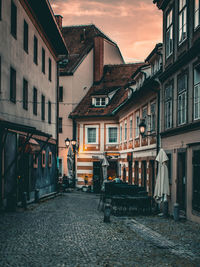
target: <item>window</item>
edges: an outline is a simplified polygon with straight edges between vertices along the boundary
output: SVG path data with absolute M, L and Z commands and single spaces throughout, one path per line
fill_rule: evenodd
M 23 109 L 28 110 L 28 84 L 27 80 L 23 79 Z
M 42 168 L 45 168 L 46 164 L 46 153 L 43 149 L 42 151 Z
M 124 131 L 125 129 L 124 134 L 124 141 L 128 140 L 127 139 L 127 122 L 125 120 L 124 127 L 125 128 Z
M 26 21 L 24 19 L 24 35 L 23 46 L 24 50 L 28 53 L 28 25 Z
M 48 123 L 51 124 L 51 101 L 48 101 Z
M 48 167 L 52 167 L 52 152 L 49 152 L 48 155 Z
M 41 97 L 41 119 L 44 120 L 45 120 L 45 97 L 43 94 Z
M 63 102 L 63 86 L 60 86 L 59 89 L 59 102 Z
M 122 125 L 120 125 L 120 142 L 122 142 Z
M 62 119 L 63 118 L 59 117 L 58 122 L 58 129 L 59 133 L 62 133 L 63 129 L 62 128 Z
M 37 115 L 37 90 L 34 86 L 33 91 L 33 114 L 36 115 Z
M 187 11 L 186 0 L 179 0 L 179 44 L 183 42 L 187 37 Z
M 193 167 L 193 191 L 192 202 L 192 206 L 193 210 L 200 212 L 200 175 L 199 177 L 200 169 L 200 150 L 194 150 L 193 153 L 193 157 L 192 161 Z
M 135 119 L 135 123 L 136 127 L 134 128 L 136 128 L 135 131 L 135 138 L 139 138 L 139 125 L 140 121 L 139 112 L 137 112 L 136 115 Z
M 113 127 L 109 126 L 108 129 L 108 140 L 107 138 L 109 144 L 110 143 L 117 143 L 118 141 L 117 137 L 118 133 L 118 128 L 117 127 Z
M 194 71 L 194 120 L 200 119 L 200 68 L 195 68 Z
M 150 130 L 151 132 L 155 132 L 156 128 L 156 103 L 154 102 L 155 103 L 151 103 L 150 110 L 151 110 L 150 125 Z
M 96 99 L 95 106 L 105 106 L 106 104 L 106 102 L 105 97 L 97 97 Z
M 170 10 L 167 15 L 167 19 L 166 32 L 166 57 L 168 57 L 172 54 L 173 50 L 173 23 L 172 14 L 172 10 Z
M 194 3 L 195 3 L 194 8 L 194 28 L 196 29 L 200 24 L 200 13 L 199 4 L 200 0 L 195 0 Z
M 33 168 L 38 168 L 38 156 L 35 154 L 33 154 Z
M 89 128 L 87 129 L 88 137 L 88 143 L 96 143 L 96 128 Z
M 132 117 L 130 117 L 130 121 L 129 130 L 129 139 L 132 139 L 132 132 L 133 124 Z
M 178 125 L 180 125 L 186 123 L 186 119 L 187 101 L 187 76 L 186 74 L 178 78 Z
M 164 111 L 165 117 L 165 128 L 168 129 L 172 127 L 172 85 L 168 85 L 165 89 L 165 113 Z
M 10 101 L 13 101 L 11 102 L 16 103 L 16 73 L 15 68 L 14 70 L 11 66 L 10 71 Z
M 52 62 L 50 58 L 49 59 L 49 78 L 48 76 L 49 80 L 50 82 L 52 78 Z
M 17 38 L 17 8 L 13 1 L 11 1 L 11 33 L 13 36 L 13 37 Z
M 43 47 L 42 50 L 42 71 L 45 75 L 45 51 Z
M 33 59 L 35 64 L 38 64 L 38 40 L 36 36 L 34 36 L 34 58 Z
M 146 125 L 147 126 L 144 133 L 145 136 L 148 130 L 148 120 L 147 111 L 147 107 L 144 107 L 142 111 L 142 120 L 143 118 Z

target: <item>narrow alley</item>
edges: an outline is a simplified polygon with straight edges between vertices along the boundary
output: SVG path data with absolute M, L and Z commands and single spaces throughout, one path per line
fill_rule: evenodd
M 0 266 L 26 267 L 35 266 L 54 266 L 91 267 L 102 266 L 108 267 L 151 266 L 199 266 L 200 258 L 200 237 L 199 235 L 200 225 L 187 221 L 174 222 L 171 218 L 160 218 L 157 216 L 111 217 L 111 223 L 103 223 L 103 213 L 97 210 L 99 196 L 94 194 L 77 192 L 63 194 L 52 199 L 43 202 L 39 204 L 33 204 L 29 205 L 27 210 L 19 209 L 15 212 L 6 213 L 2 213 L 0 217 Z

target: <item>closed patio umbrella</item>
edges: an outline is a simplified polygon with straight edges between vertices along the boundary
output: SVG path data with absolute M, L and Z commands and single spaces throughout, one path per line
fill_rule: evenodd
M 158 161 L 158 172 L 157 176 L 155 189 L 154 196 L 157 202 L 167 201 L 167 195 L 171 194 L 170 193 L 169 188 L 169 183 L 168 168 L 166 164 L 169 159 L 168 158 L 164 150 L 162 149 L 161 148 L 156 158 L 156 161 Z

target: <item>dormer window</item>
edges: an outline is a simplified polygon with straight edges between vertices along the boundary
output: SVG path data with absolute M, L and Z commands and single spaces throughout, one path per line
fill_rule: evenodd
M 105 107 L 108 103 L 108 98 L 106 97 L 93 97 L 92 100 L 92 104 L 96 107 Z

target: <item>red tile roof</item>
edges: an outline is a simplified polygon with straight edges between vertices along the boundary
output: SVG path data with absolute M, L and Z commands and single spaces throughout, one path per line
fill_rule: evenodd
M 104 67 L 104 73 L 103 77 L 99 83 L 92 86 L 86 95 L 70 115 L 70 117 L 77 117 L 98 116 L 108 116 L 120 105 L 127 99 L 128 95 L 126 88 L 127 84 L 132 81 L 131 76 L 140 66 L 144 65 L 144 63 L 135 63 L 133 64 L 106 65 Z M 96 107 L 92 106 L 92 96 L 99 95 L 107 95 L 113 91 L 116 90 L 116 92 L 109 104 L 105 107 Z
M 66 67 L 61 69 L 61 76 L 64 75 L 71 75 L 76 69 L 80 63 L 83 58 L 88 54 L 93 47 L 94 45 L 94 39 L 96 36 L 100 36 L 110 41 L 111 42 L 119 49 L 116 43 L 114 42 L 102 32 L 95 26 L 95 25 L 92 24 L 88 25 L 68 26 L 62 28 L 62 33 L 65 41 L 68 47 L 69 53 L 69 58 L 68 56 L 69 61 Z

